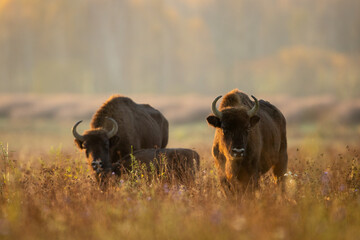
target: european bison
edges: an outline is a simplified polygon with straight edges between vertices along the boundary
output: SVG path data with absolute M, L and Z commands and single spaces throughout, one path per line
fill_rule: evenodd
M 75 142 L 80 149 L 85 149 L 87 159 L 89 163 L 98 175 L 111 171 L 112 163 L 115 163 L 120 158 L 129 154 L 132 149 L 136 150 L 144 148 L 165 148 L 168 142 L 168 121 L 160 112 L 149 105 L 145 104 L 138 104 L 126 97 L 118 95 L 114 95 L 108 99 L 94 115 L 91 122 L 91 129 L 87 131 L 82 135 L 77 132 L 77 127 L 82 121 L 77 122 L 73 127 L 72 132 L 75 138 Z
M 287 153 L 286 122 L 282 113 L 274 106 L 268 102 L 263 100 L 258 101 L 253 95 L 254 102 L 252 102 L 246 94 L 235 89 L 225 95 L 218 110 L 215 105 L 221 96 L 217 97 L 212 104 L 212 110 L 213 114 L 207 117 L 208 124 L 216 128 L 215 136 L 213 143 L 212 152 L 224 192 L 232 192 L 243 191 L 249 186 L 257 187 L 260 174 L 266 173 L 272 166 L 275 177 L 279 179 L 286 173 L 288 160 Z
M 133 153 L 126 156 L 113 165 L 113 171 L 116 175 L 120 176 L 122 172 L 128 172 L 133 170 L 134 161 L 136 161 L 136 166 L 144 164 L 149 172 L 155 170 L 157 174 L 162 173 L 170 174 L 170 176 L 174 176 L 178 179 L 184 181 L 192 179 L 195 177 L 195 173 L 199 170 L 200 158 L 197 152 L 190 149 L 178 148 L 171 148 L 169 149 L 143 149 L 135 151 Z

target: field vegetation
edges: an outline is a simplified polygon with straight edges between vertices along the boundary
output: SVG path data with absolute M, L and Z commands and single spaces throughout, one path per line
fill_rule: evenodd
M 1 142 L 0 147 L 0 239 L 221 239 L 357 239 L 360 234 L 360 190 L 359 130 L 358 126 L 337 124 L 319 119 L 317 124 L 303 120 L 303 124 L 291 119 L 288 127 L 289 161 L 285 194 L 274 182 L 270 173 L 262 177 L 259 190 L 227 198 L 221 192 L 211 154 L 213 129 L 207 126 L 205 121 L 178 122 L 171 120 L 169 147 L 189 147 L 197 150 L 201 157 L 201 166 L 195 180 L 181 184 L 175 180 L 169 181 L 166 172 L 161 175 L 146 174 L 140 166 L 131 173 L 120 178 L 113 176 L 108 190 L 99 189 L 91 170 L 87 166 L 84 154 L 75 149 L 70 129 L 79 116 L 75 114 L 59 121 L 48 116 L 23 118 L 22 121 L 10 116 L 3 116 L 0 121 Z M 300 106 L 300 102 L 287 102 L 290 104 Z M 56 100 L 50 98 L 48 103 Z M 45 111 L 39 107 L 39 112 Z
M 299 239 L 359 239 L 360 233 L 360 67 L 360 0 L 304 0 L 300 1 L 278 0 L 181 0 L 120 0 L 53 1 L 35 0 L 0 0 L 0 239 L 198 239 Z M 162 112 L 170 122 L 168 147 L 184 147 L 196 150 L 201 155 L 201 166 L 195 180 L 182 183 L 169 179 L 167 170 L 161 175 L 147 174 L 140 165 L 132 172 L 119 178 L 112 176 L 108 189 L 100 189 L 86 162 L 84 154 L 75 147 L 70 129 L 78 120 L 85 120 L 78 129 L 80 133 L 87 128 L 93 114 L 111 93 L 119 93 L 129 96 L 138 103 L 148 103 Z M 259 190 L 225 198 L 221 191 L 211 153 L 214 129 L 208 126 L 205 119 L 210 112 L 210 105 L 214 98 L 235 88 L 269 101 L 283 112 L 287 120 L 288 151 L 289 159 L 285 193 L 274 183 L 271 174 L 263 175 Z

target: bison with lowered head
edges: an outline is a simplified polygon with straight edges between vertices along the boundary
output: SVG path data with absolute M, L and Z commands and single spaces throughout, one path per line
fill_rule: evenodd
M 116 95 L 109 98 L 94 115 L 91 122 L 91 129 L 87 130 L 84 134 L 78 134 L 77 127 L 82 121 L 77 122 L 73 127 L 72 132 L 75 138 L 75 142 L 80 149 L 84 149 L 89 163 L 97 174 L 97 178 L 100 174 L 110 172 L 113 164 L 120 158 L 130 153 L 132 149 L 135 150 L 145 148 L 162 148 L 166 147 L 168 140 L 168 122 L 164 116 L 157 110 L 146 104 L 138 104 L 126 97 Z
M 208 124 L 216 128 L 215 136 L 213 143 L 212 152 L 224 192 L 233 192 L 242 191 L 251 186 L 257 187 L 260 175 L 265 173 L 271 168 L 273 168 L 273 172 L 277 179 L 281 178 L 286 172 L 288 159 L 287 154 L 286 121 L 282 113 L 274 106 L 268 102 L 262 100 L 258 101 L 253 95 L 254 102 L 250 100 L 246 94 L 235 89 L 224 96 L 219 108 L 217 110 L 216 103 L 222 96 L 217 97 L 212 104 L 212 110 L 213 114 L 207 117 Z

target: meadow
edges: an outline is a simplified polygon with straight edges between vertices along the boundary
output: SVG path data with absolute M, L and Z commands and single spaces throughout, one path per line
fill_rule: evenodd
M 271 98 L 285 114 L 288 120 L 289 163 L 285 193 L 275 184 L 270 173 L 262 177 L 259 189 L 253 193 L 225 197 L 221 192 L 211 153 L 213 129 L 206 124 L 205 117 L 209 114 L 212 97 L 204 96 L 171 97 L 134 96 L 135 100 L 149 103 L 163 112 L 170 122 L 170 136 L 169 147 L 188 147 L 196 150 L 201 155 L 201 166 L 194 182 L 183 184 L 173 181 L 168 181 L 166 177 L 143 174 L 135 172 L 121 178 L 112 177 L 110 187 L 105 191 L 100 189 L 86 163 L 84 154 L 75 148 L 70 130 L 77 120 L 86 120 L 82 130 L 86 128 L 92 113 L 108 96 L 33 96 L 19 97 L 2 95 L 0 99 L 0 239 L 235 239 L 357 239 L 360 234 L 360 130 L 358 120 L 359 101 L 338 101 L 327 96 L 301 99 L 293 99 L 285 96 Z

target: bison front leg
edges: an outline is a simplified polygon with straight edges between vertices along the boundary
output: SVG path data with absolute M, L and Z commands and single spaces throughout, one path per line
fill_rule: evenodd
M 225 197 L 228 197 L 233 195 L 234 193 L 232 184 L 225 178 L 227 177 L 224 177 L 220 178 L 221 191 Z
M 241 182 L 235 179 L 229 180 L 225 177 L 224 177 L 220 179 L 221 189 L 221 190 L 225 197 L 231 197 L 244 196 L 247 192 L 252 193 L 254 188 L 253 185 L 249 179 L 247 181 L 243 182 Z
M 279 156 L 279 162 L 274 166 L 273 171 L 274 176 L 277 184 L 281 184 L 282 191 L 285 192 L 286 190 L 286 178 L 285 174 L 287 171 L 288 157 L 287 153 L 286 148 L 282 149 L 281 150 Z

